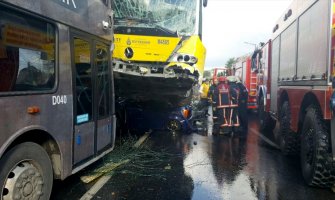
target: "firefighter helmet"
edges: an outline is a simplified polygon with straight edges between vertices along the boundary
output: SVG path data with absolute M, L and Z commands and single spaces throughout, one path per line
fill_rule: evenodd
M 219 82 L 225 82 L 226 81 L 226 77 L 222 76 L 221 76 L 218 78 Z

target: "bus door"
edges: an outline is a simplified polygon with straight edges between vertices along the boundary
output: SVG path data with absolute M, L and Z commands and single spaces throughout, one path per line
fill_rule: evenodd
M 111 93 L 111 81 L 109 45 L 103 42 L 84 35 L 79 35 L 73 34 L 72 39 L 72 54 L 74 78 L 74 164 L 76 164 L 83 160 L 91 157 L 97 154 L 107 146 L 111 144 L 114 138 L 112 134 Z
M 113 122 L 112 113 L 112 107 L 111 103 L 113 103 L 111 97 L 112 85 L 111 81 L 112 79 L 111 75 L 110 60 L 111 56 L 109 53 L 110 46 L 104 43 L 100 42 L 95 42 L 95 64 L 96 70 L 95 89 L 96 87 L 94 106 L 97 119 L 96 149 L 98 152 L 104 149 L 104 147 L 109 146 L 114 139 L 115 135 L 112 135 L 113 131 L 113 127 L 112 126 Z

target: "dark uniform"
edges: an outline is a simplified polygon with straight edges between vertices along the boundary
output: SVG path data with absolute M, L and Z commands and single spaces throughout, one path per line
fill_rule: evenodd
M 238 105 L 239 107 L 240 95 L 240 90 L 236 82 L 229 82 L 229 87 L 231 103 L 233 105 Z M 239 125 L 239 121 L 238 117 L 239 115 L 238 111 L 238 108 L 232 108 L 231 113 L 232 111 L 232 124 L 234 124 L 238 126 L 241 126 Z
M 240 96 L 238 104 L 238 112 L 241 125 L 242 129 L 242 138 L 243 136 L 245 137 L 248 131 L 248 122 L 247 109 L 248 91 L 242 82 L 237 82 L 236 84 L 239 89 Z
M 224 130 L 230 131 L 231 130 L 235 131 L 240 132 L 240 137 L 245 138 L 247 133 L 248 126 L 247 107 L 248 92 L 246 88 L 236 77 L 231 76 L 224 79 L 224 81 L 221 80 L 219 84 L 217 89 L 218 93 L 218 98 L 219 100 L 217 105 L 219 110 L 218 114 L 219 118 L 219 122 Z
M 216 84 L 214 80 L 213 83 L 210 87 L 209 90 L 209 98 L 211 98 L 212 107 L 213 119 L 217 118 L 217 111 L 216 107 L 218 99 L 218 93 L 217 86 L 218 88 L 217 82 Z

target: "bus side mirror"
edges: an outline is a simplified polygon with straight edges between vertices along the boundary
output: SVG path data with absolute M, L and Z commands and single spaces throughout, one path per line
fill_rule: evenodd
M 203 6 L 206 7 L 207 7 L 208 0 L 203 0 Z

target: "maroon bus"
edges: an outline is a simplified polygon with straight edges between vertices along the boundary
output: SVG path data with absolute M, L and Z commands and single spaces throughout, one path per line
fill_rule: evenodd
M 68 176 L 77 172 L 95 161 L 113 149 L 115 138 L 115 123 L 113 77 L 111 66 L 111 51 L 113 47 L 112 12 L 110 0 L 0 0 L 0 173 L 0 199 L 49 199 L 52 189 L 53 179 L 64 179 Z

